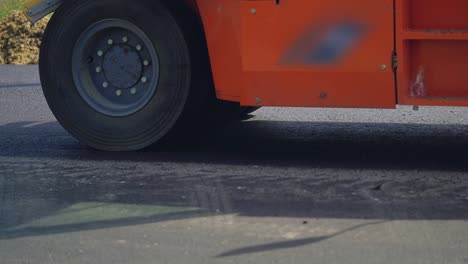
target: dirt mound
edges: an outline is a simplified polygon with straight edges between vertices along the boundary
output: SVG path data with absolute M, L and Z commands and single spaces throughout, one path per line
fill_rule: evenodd
M 0 21 L 0 64 L 37 64 L 39 56 L 39 49 L 43 32 L 47 24 L 49 19 L 45 18 L 33 26 L 25 16 L 19 11 L 12 11 L 8 16 Z

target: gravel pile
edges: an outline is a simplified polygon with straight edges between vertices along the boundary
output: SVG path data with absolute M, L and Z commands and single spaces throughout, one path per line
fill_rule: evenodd
M 47 24 L 49 19 L 45 18 L 33 26 L 21 11 L 12 11 L 9 15 L 0 21 L 0 64 L 37 64 L 39 57 L 39 49 L 43 32 Z

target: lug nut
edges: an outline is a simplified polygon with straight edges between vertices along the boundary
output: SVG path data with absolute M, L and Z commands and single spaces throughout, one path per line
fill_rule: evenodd
M 148 60 L 144 60 L 143 62 L 144 66 L 148 66 L 149 65 L 149 61 Z
M 102 86 L 104 87 L 102 88 L 106 88 L 110 85 L 106 82 L 103 82 Z
M 122 39 L 122 40 L 124 43 L 128 42 L 128 39 L 125 35 Z
M 141 45 L 137 45 L 136 48 L 137 51 L 141 51 L 142 50 L 142 46 Z
M 146 83 L 147 81 L 147 77 L 143 76 L 141 79 L 142 84 L 143 83 Z
M 99 50 L 97 53 L 97 54 L 99 57 L 103 56 L 103 51 Z
M 130 91 L 132 95 L 135 95 L 137 91 L 136 88 L 132 88 L 131 91 Z
M 111 39 L 110 39 L 106 42 L 110 45 L 114 44 L 113 43 L 113 40 Z
M 97 67 L 96 70 L 97 73 L 100 73 L 102 71 L 101 67 Z
M 121 90 L 117 90 L 116 93 L 117 96 L 121 96 L 122 95 L 122 91 Z

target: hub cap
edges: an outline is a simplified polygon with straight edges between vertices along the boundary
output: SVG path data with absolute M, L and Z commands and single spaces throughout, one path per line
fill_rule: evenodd
M 125 116 L 130 115 L 140 110 L 149 102 L 156 92 L 159 79 L 159 60 L 158 55 L 151 41 L 143 31 L 133 24 L 123 20 L 111 19 L 98 22 L 87 28 L 78 40 L 73 51 L 72 64 L 73 79 L 80 95 L 92 108 L 101 113 L 112 116 Z

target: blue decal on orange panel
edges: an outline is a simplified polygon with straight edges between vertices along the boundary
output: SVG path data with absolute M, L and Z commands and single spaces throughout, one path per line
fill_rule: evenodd
M 307 31 L 302 35 L 294 43 L 283 55 L 280 60 L 280 64 L 330 64 L 337 63 L 346 56 L 363 36 L 366 30 L 364 26 L 356 23 L 345 22 L 341 22 L 330 25 L 317 27 Z

